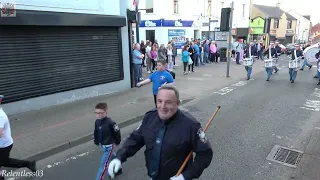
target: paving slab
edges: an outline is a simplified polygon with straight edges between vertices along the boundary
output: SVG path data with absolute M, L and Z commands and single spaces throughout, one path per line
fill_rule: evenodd
M 94 126 L 95 117 L 93 107 L 99 102 L 107 102 L 109 107 L 109 116 L 112 118 L 122 127 L 132 124 L 142 119 L 144 113 L 148 110 L 154 107 L 151 89 L 151 84 L 138 88 L 134 88 L 124 91 L 102 96 L 81 100 L 66 104 L 18 114 L 10 115 L 10 120 L 14 142 L 14 145 L 11 156 L 18 158 L 24 158 L 38 160 L 91 140 Z M 233 62 L 231 63 L 230 72 L 231 77 L 226 78 L 226 71 L 227 67 L 225 62 L 209 64 L 195 68 L 196 72 L 185 75 L 182 74 L 183 68 L 181 61 L 177 59 L 177 67 L 175 68 L 176 76 L 176 87 L 180 90 L 181 98 L 185 103 L 199 97 L 213 93 L 215 89 L 222 88 L 230 83 L 245 79 L 245 71 L 243 65 L 237 65 Z M 253 79 L 254 74 L 264 70 L 262 61 L 258 61 L 253 68 Z M 143 68 L 143 76 L 146 78 L 149 74 L 146 73 L 146 68 Z

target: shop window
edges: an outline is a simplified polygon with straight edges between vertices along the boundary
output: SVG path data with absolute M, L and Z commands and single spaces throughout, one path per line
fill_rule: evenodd
M 292 21 L 287 21 L 287 29 L 292 29 Z
M 153 11 L 154 8 L 154 5 L 153 0 L 147 0 L 145 1 L 146 3 L 146 13 L 154 13 L 154 9 Z
M 277 28 L 275 29 L 279 28 L 279 19 L 274 19 L 274 28 Z
M 179 0 L 173 0 L 174 10 L 174 14 L 179 14 Z

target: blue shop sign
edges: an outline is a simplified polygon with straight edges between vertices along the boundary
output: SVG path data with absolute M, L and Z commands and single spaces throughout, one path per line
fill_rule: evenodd
M 142 27 L 192 27 L 193 23 L 193 21 L 183 20 L 177 21 L 179 20 L 164 20 L 158 19 L 160 20 L 142 20 L 139 26 Z
M 161 27 L 161 20 L 142 20 L 139 26 L 142 27 Z
M 192 27 L 193 23 L 193 21 L 181 20 L 180 21 L 176 20 L 163 20 L 162 22 L 162 26 L 165 27 Z

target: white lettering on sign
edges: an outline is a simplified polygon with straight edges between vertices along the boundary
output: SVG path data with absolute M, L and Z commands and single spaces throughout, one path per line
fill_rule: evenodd
M 249 81 L 240 81 L 236 83 L 231 85 L 231 87 L 225 87 L 216 92 L 214 92 L 212 93 L 216 94 L 224 95 L 236 89 L 236 87 L 238 87 L 242 86 L 247 85 Z M 251 79 L 249 80 L 253 80 L 255 79 Z
M 183 25 L 181 22 L 177 21 L 175 21 L 175 26 L 178 27 L 182 27 Z
M 315 87 L 315 91 L 310 95 L 313 99 L 312 100 L 308 99 L 302 107 L 299 108 L 303 109 L 313 111 L 319 112 L 320 110 L 320 89 L 316 88 Z
M 156 23 L 155 23 L 151 21 L 145 21 L 145 26 L 148 27 L 156 27 Z

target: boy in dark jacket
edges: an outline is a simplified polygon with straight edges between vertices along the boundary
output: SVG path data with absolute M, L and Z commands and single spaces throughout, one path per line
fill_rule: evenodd
M 94 144 L 100 146 L 103 153 L 101 160 L 100 168 L 99 169 L 96 178 L 96 180 L 102 180 L 104 176 L 105 172 L 108 168 L 109 163 L 114 156 L 113 153 L 114 148 L 114 144 L 119 145 L 121 141 L 121 135 L 120 130 L 118 126 L 111 118 L 107 117 L 107 104 L 105 103 L 98 103 L 95 107 L 95 113 L 97 118 L 95 122 L 94 139 Z M 123 173 L 120 170 L 118 174 L 119 174 Z

